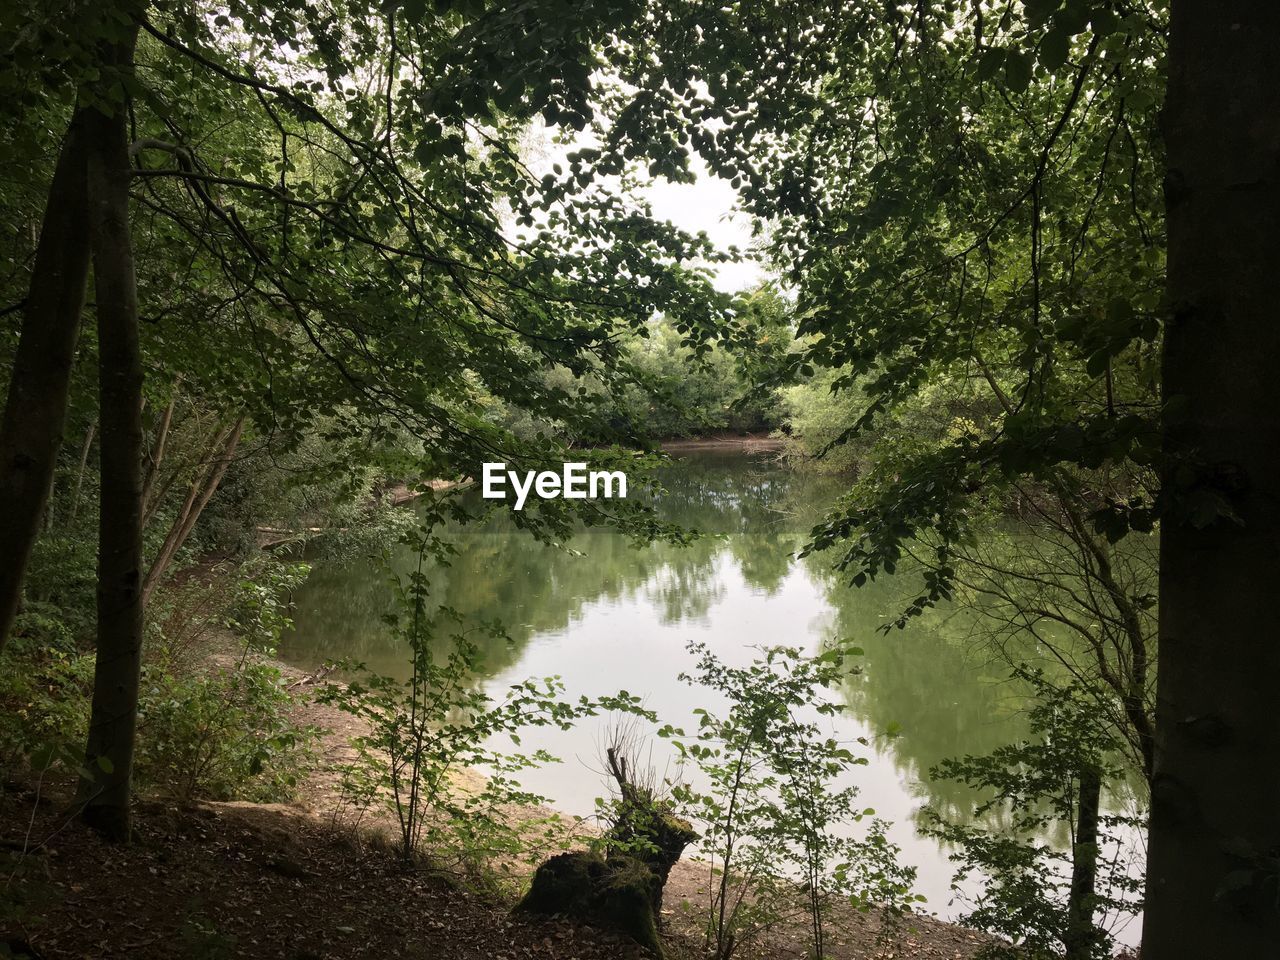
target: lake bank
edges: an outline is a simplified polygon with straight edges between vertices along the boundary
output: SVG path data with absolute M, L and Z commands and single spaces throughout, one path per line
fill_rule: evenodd
M 736 452 L 751 454 L 781 452 L 785 446 L 785 440 L 770 433 L 737 433 L 725 431 L 684 438 L 674 438 L 661 441 L 658 447 L 664 452 L 676 454 L 701 451 Z
M 323 729 L 317 745 L 319 762 L 301 786 L 297 801 L 286 810 L 366 845 L 373 834 L 385 838 L 374 846 L 394 844 L 398 825 L 388 809 L 382 808 L 354 821 L 344 818 L 345 797 L 341 785 L 341 769 L 357 757 L 351 741 L 369 730 L 358 720 L 314 696 L 321 686 L 335 680 L 273 660 L 297 697 L 298 720 Z M 830 960 L 871 960 L 875 958 L 914 958 L 920 960 L 968 960 L 992 940 L 982 934 L 922 913 L 895 919 L 846 907 L 832 910 Z M 677 863 L 666 884 L 664 918 L 668 956 L 692 958 L 699 955 L 698 945 L 714 876 L 710 864 L 688 855 Z M 539 836 L 548 819 L 559 818 L 560 826 L 557 839 L 533 850 L 540 860 L 562 849 L 583 849 L 599 832 L 597 821 L 545 806 L 520 806 L 505 811 L 514 823 L 536 824 Z M 807 927 L 801 910 L 793 918 L 770 930 L 758 948 L 740 954 L 755 960 L 789 960 L 805 956 Z M 502 864 L 517 885 L 531 874 L 533 862 Z M 456 774 L 464 788 L 477 789 L 484 773 L 463 769 Z M 501 899 L 490 904 L 495 911 L 502 914 L 512 901 Z

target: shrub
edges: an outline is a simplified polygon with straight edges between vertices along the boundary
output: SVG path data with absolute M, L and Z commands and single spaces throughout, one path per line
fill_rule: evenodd
M 155 623 L 141 689 L 137 772 L 140 780 L 183 802 L 198 798 L 276 801 L 289 799 L 310 763 L 316 728 L 298 724 L 292 717 L 295 704 L 279 669 L 260 657 L 273 652 L 281 634 L 290 626 L 289 595 L 309 572 L 307 566 L 270 563 L 246 567 L 234 589 L 223 591 L 214 584 L 195 587 L 226 600 L 194 618 L 187 616 L 162 618 Z M 238 658 L 219 666 L 191 665 L 192 647 L 207 641 L 209 632 L 229 627 L 239 635 L 243 645 Z M 191 613 L 196 608 L 179 592 L 174 609 Z
M 855 766 L 868 763 L 824 731 L 817 719 L 843 709 L 821 693 L 843 677 L 844 651 L 833 649 L 813 658 L 792 647 L 771 647 L 747 667 L 730 667 L 720 662 L 703 643 L 690 643 L 690 649 L 698 658 L 696 672 L 681 678 L 707 688 L 729 701 L 723 716 L 699 708 L 697 730 L 690 735 L 669 726 L 658 732 L 671 738 L 683 761 L 697 768 L 699 785 L 679 784 L 672 791 L 684 812 L 702 828 L 701 848 L 716 873 L 706 925 L 707 947 L 718 960 L 726 960 L 792 912 L 796 896 L 803 896 L 814 957 L 825 957 L 826 921 L 831 904 L 843 900 L 866 910 L 875 905 L 898 909 L 919 899 L 909 893 L 915 870 L 897 864 L 897 849 L 887 841 L 884 822 L 873 819 L 861 839 L 847 835 L 847 827 L 875 813 L 856 804 L 857 787 L 837 783 Z
M 42 770 L 46 763 L 31 764 L 33 756 L 72 753 L 82 748 L 87 727 L 95 657 L 78 652 L 70 630 L 56 608 L 35 603 L 17 618 L 11 639 L 0 656 L 0 763 L 7 771 L 33 765 Z
M 948 759 L 930 771 L 930 778 L 960 781 L 988 797 L 976 811 L 979 817 L 992 810 L 1003 814 L 999 828 L 949 821 L 937 810 L 927 810 L 924 831 L 952 846 L 951 860 L 956 864 L 955 889 L 961 891 L 967 878 L 983 878 L 985 883 L 963 922 L 1006 938 L 1012 946 L 998 943 L 987 948 L 983 956 L 1035 960 L 1061 957 L 1102 959 L 1112 957 L 1116 946 L 1112 931 L 1141 913 L 1143 885 L 1132 865 L 1142 852 L 1133 848 L 1133 838 L 1145 835 L 1145 817 L 1104 812 L 1104 786 L 1122 788 L 1126 776 L 1123 747 L 1114 733 L 1099 725 L 1097 695 L 1079 686 L 1054 687 L 1039 672 L 1022 669 L 1014 675 L 1037 689 L 1037 699 L 1029 713 L 1032 738 L 999 748 L 988 755 Z M 1065 849 L 1050 838 L 1064 835 L 1071 840 Z
M 181 677 L 149 670 L 140 709 L 140 730 L 137 772 L 140 779 L 183 803 L 197 798 L 278 801 L 290 799 L 309 762 L 314 729 L 296 724 L 289 716 L 294 704 L 279 670 L 265 663 L 242 662 L 227 671 Z
M 546 804 L 546 799 L 523 790 L 515 777 L 520 771 L 556 759 L 542 751 L 526 753 L 495 748 L 495 739 L 519 745 L 521 733 L 530 728 L 553 726 L 567 729 L 578 719 L 608 709 L 641 712 L 635 699 L 624 693 L 598 700 L 565 701 L 563 684 L 556 678 L 526 679 L 493 696 L 479 682 L 484 660 L 477 634 L 506 639 L 496 623 L 463 630 L 457 612 L 444 608 L 428 614 L 430 583 L 423 569 L 427 556 L 446 563 L 452 548 L 432 534 L 430 519 L 422 530 L 405 538 L 418 554 L 417 571 L 396 581 L 398 610 L 388 618 L 389 627 L 404 643 L 411 673 L 405 681 L 373 673 L 357 662 L 342 665 L 352 679 L 347 684 L 331 684 L 320 696 L 363 722 L 370 732 L 354 739 L 358 759 L 344 772 L 344 800 L 362 810 L 385 802 L 399 825 L 399 850 L 406 863 L 425 850 L 440 860 L 450 859 L 468 873 L 500 859 L 527 856 L 536 842 L 526 825 L 512 823 L 511 808 Z M 462 785 L 455 774 L 467 770 L 484 770 L 485 777 L 478 785 Z M 449 640 L 442 653 L 437 638 Z

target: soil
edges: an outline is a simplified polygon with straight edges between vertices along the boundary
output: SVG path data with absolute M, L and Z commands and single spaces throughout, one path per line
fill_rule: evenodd
M 284 960 L 329 960 L 333 958 L 416 958 L 438 960 L 616 960 L 641 956 L 639 949 L 605 934 L 560 922 L 512 915 L 500 904 L 452 885 L 428 869 L 405 870 L 391 853 L 331 828 L 297 808 L 279 805 L 201 804 L 184 812 L 149 803 L 138 810 L 134 843 L 110 846 L 76 823 L 67 824 L 62 803 L 44 803 L 36 816 L 31 836 L 52 839 L 21 859 L 21 871 L 4 889 L 18 916 L 0 913 L 0 954 L 45 958 L 132 958 L 280 958 Z M 4 874 L 9 879 L 23 844 L 31 797 L 11 795 L 0 800 Z
M 877 912 L 864 913 L 851 908 L 835 911 L 829 947 L 830 960 L 869 960 L 877 958 L 915 958 L 919 960 L 968 960 L 993 941 L 986 935 L 922 914 L 886 919 Z M 322 760 L 302 790 L 304 807 L 314 817 L 331 820 L 338 801 L 339 769 L 355 756 L 349 742 L 365 730 L 357 720 L 335 708 L 307 698 L 305 720 L 325 729 L 318 746 Z M 705 915 L 713 875 L 707 862 L 687 857 L 676 863 L 665 886 L 663 921 L 666 931 L 693 945 L 701 936 L 700 918 Z M 808 957 L 807 927 L 799 910 L 791 921 L 770 932 L 756 949 L 743 951 L 743 960 L 785 960 Z M 559 814 L 564 824 L 561 837 L 581 840 L 597 832 L 596 823 L 567 816 L 547 807 L 523 807 L 510 812 L 514 819 L 543 822 Z M 280 663 L 280 669 L 295 682 L 297 691 L 312 687 L 311 675 Z M 458 773 L 463 782 L 477 783 L 480 776 L 470 770 Z M 364 823 L 367 828 L 390 831 L 391 823 Z
M 634 960 L 648 956 L 636 946 L 606 932 L 551 919 L 512 914 L 506 902 L 461 888 L 426 865 L 407 870 L 385 845 L 366 835 L 340 830 L 295 805 L 205 802 L 181 811 L 155 802 L 138 804 L 133 843 L 111 846 L 69 818 L 65 794 L 40 801 L 32 818 L 33 793 L 21 789 L 0 795 L 0 865 L 5 879 L 0 911 L 0 956 L 150 960 L 161 958 L 276 958 L 283 960 L 329 960 L 333 958 L 398 958 L 430 960 Z M 836 933 L 833 958 L 970 958 L 984 939 L 974 933 L 924 918 L 909 918 L 898 931 L 884 930 L 879 919 L 858 914 L 859 922 Z M 687 912 L 705 887 L 705 875 L 695 862 L 679 864 L 668 885 L 665 947 L 670 960 L 690 960 L 700 954 Z M 803 958 L 804 941 L 783 931 L 743 957 Z
M 660 445 L 664 452 L 677 454 L 683 452 L 707 450 L 740 451 L 749 453 L 782 451 L 786 442 L 778 437 L 764 433 L 736 433 L 726 432 L 707 434 L 691 438 L 675 438 L 663 441 Z

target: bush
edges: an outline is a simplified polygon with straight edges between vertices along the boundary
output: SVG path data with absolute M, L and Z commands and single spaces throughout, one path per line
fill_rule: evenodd
M 294 701 L 278 668 L 261 660 L 260 655 L 273 653 L 280 636 L 290 625 L 289 596 L 308 574 L 307 566 L 270 563 L 242 567 L 240 580 L 228 589 L 222 581 L 181 587 L 170 600 L 169 614 L 153 621 L 140 698 L 137 773 L 141 781 L 183 802 L 196 799 L 272 801 L 289 800 L 310 762 L 316 728 L 297 724 L 292 717 Z M 193 661 L 214 634 L 228 627 L 240 636 L 244 646 L 236 660 L 214 670 Z M 203 608 L 191 602 L 191 596 L 214 597 L 217 602 Z
M 1126 776 L 1123 746 L 1115 735 L 1098 724 L 1099 701 L 1094 693 L 1080 686 L 1055 687 L 1041 673 L 1020 668 L 1014 676 L 1036 688 L 1037 699 L 1029 714 L 1032 738 L 998 748 L 989 755 L 947 759 L 930 771 L 930 779 L 959 781 L 988 797 L 975 813 L 999 812 L 999 827 L 950 821 L 937 810 L 928 809 L 923 832 L 947 843 L 957 868 L 954 887 L 959 893 L 972 878 L 984 878 L 982 889 L 962 922 L 1005 938 L 1012 946 L 997 943 L 983 951 L 983 957 L 1040 960 L 1061 957 L 1111 958 L 1116 946 L 1112 932 L 1142 913 L 1143 882 L 1132 864 L 1141 860 L 1141 837 L 1145 837 L 1145 816 L 1101 812 L 1105 786 L 1122 795 Z M 1051 838 L 1063 836 L 1070 840 L 1065 849 Z M 1074 878 L 1091 878 L 1078 886 Z
M 35 604 L 17 618 L 10 641 L 0 656 L 0 766 L 9 771 L 30 765 L 32 756 L 51 751 L 61 754 L 83 745 L 87 727 L 94 668 L 94 656 L 77 651 L 72 634 L 55 607 Z
M 353 740 L 358 758 L 344 771 L 343 798 L 360 812 L 384 803 L 399 825 L 399 851 L 406 864 L 424 850 L 440 860 L 454 860 L 467 874 L 503 858 L 528 857 L 536 839 L 511 820 L 511 808 L 544 804 L 546 799 L 523 790 L 515 778 L 521 771 L 556 759 L 540 750 L 526 753 L 497 749 L 494 744 L 505 739 L 518 746 L 524 730 L 546 727 L 568 728 L 577 720 L 606 709 L 642 713 L 636 699 L 624 693 L 595 700 L 567 701 L 559 678 L 527 679 L 491 696 L 478 681 L 485 661 L 476 634 L 510 643 L 496 623 L 463 630 L 458 612 L 443 607 L 430 614 L 430 582 L 424 569 L 428 559 L 447 564 L 452 549 L 433 532 L 441 517 L 428 515 L 421 530 L 404 539 L 418 554 L 417 570 L 396 582 L 397 612 L 388 617 L 388 628 L 403 642 L 411 674 L 403 680 L 372 673 L 361 664 L 344 664 L 352 681 L 328 686 L 321 698 L 360 720 L 369 732 Z M 457 771 L 485 770 L 484 781 L 472 789 L 458 781 Z M 449 639 L 444 653 L 437 641 Z
M 699 708 L 697 729 L 690 735 L 668 725 L 658 733 L 671 739 L 683 762 L 696 767 L 698 784 L 677 784 L 672 793 L 684 813 L 702 827 L 701 849 L 716 871 L 705 934 L 708 951 L 718 960 L 727 960 L 783 920 L 801 894 L 810 929 L 810 950 L 815 957 L 825 957 L 826 923 L 832 904 L 842 901 L 866 910 L 876 905 L 898 910 L 920 899 L 909 892 L 915 870 L 897 863 L 897 849 L 886 838 L 886 823 L 874 819 L 861 839 L 846 835 L 847 827 L 875 813 L 856 804 L 857 788 L 838 784 L 855 766 L 868 763 L 825 732 L 817 718 L 832 716 L 843 708 L 822 693 L 845 677 L 845 650 L 834 649 L 813 657 L 791 647 L 767 647 L 755 661 L 742 668 L 722 664 L 704 644 L 693 642 L 688 647 L 698 657 L 696 673 L 681 678 L 710 690 L 729 702 L 721 716 Z
M 242 799 L 263 802 L 289 800 L 310 760 L 314 729 L 296 724 L 290 717 L 293 700 L 278 669 L 267 664 L 242 662 L 225 672 L 181 677 L 149 669 L 143 685 L 137 767 L 139 779 L 183 803 L 200 797 L 217 800 Z

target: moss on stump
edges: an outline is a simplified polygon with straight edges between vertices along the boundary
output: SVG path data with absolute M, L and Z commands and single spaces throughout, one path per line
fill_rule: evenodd
M 517 906 L 516 910 L 547 915 L 560 915 L 622 934 L 661 957 L 662 953 L 653 906 L 655 898 L 660 897 L 661 881 L 647 865 L 631 857 L 614 856 L 606 860 L 593 852 L 562 853 L 544 862 L 535 873 L 530 890 Z

